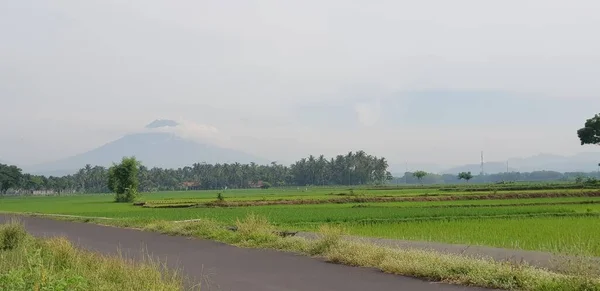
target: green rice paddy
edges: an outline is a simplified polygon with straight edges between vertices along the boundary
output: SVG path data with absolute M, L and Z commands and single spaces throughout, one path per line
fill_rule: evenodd
M 351 235 L 411 240 L 466 244 L 600 256 L 600 196 L 596 189 L 498 190 L 450 191 L 429 187 L 369 189 L 365 188 L 352 189 L 340 188 L 228 190 L 222 193 L 226 201 L 254 201 L 283 200 L 287 201 L 328 200 L 343 197 L 433 197 L 443 195 L 482 195 L 493 194 L 500 199 L 433 201 L 301 204 L 231 207 L 151 208 L 124 203 L 114 203 L 112 195 L 83 195 L 40 197 L 0 197 L 0 212 L 17 212 L 76 215 L 90 217 L 104 217 L 122 220 L 145 221 L 167 220 L 172 221 L 209 218 L 229 225 L 250 214 L 262 215 L 281 229 L 312 231 L 324 224 L 340 225 Z M 186 191 L 144 194 L 139 200 L 156 205 L 178 206 L 182 204 L 215 201 L 219 191 Z M 540 198 L 520 198 L 517 194 L 538 193 Z

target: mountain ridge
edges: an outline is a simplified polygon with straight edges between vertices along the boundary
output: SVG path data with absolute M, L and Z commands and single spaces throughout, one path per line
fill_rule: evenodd
M 265 159 L 240 151 L 182 138 L 172 133 L 158 132 L 146 132 L 144 133 L 132 133 L 93 149 L 76 155 L 55 161 L 28 167 L 28 172 L 39 174 L 50 174 L 55 176 L 74 173 L 87 164 L 105 166 L 109 166 L 113 163 L 118 162 L 125 156 L 134 156 L 148 167 L 177 168 L 190 165 L 194 163 L 232 163 L 236 162 L 245 163 L 254 162 L 258 164 L 269 163 Z
M 573 155 L 565 156 L 560 155 L 543 153 L 528 157 L 522 158 L 511 158 L 506 161 L 502 162 L 497 161 L 484 163 L 483 167 L 484 173 L 490 174 L 506 172 L 508 167 L 508 171 L 526 172 L 541 171 L 541 170 L 563 172 L 591 172 L 598 171 L 598 163 L 600 163 L 600 152 L 584 152 Z M 467 164 L 446 169 L 441 172 L 443 174 L 455 174 L 459 172 L 464 172 L 481 173 L 481 164 Z

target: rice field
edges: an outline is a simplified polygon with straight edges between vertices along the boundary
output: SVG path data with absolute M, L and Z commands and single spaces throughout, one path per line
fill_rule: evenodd
M 532 190 L 495 188 L 491 191 L 487 187 L 458 185 L 453 187 L 457 191 L 431 187 L 354 188 L 302 188 L 211 191 L 166 192 L 145 194 L 138 200 L 157 207 L 134 206 L 128 203 L 114 203 L 112 195 L 84 195 L 45 197 L 0 197 L 0 212 L 22 212 L 52 214 L 62 214 L 148 222 L 160 220 L 173 221 L 195 219 L 211 219 L 230 225 L 252 213 L 263 216 L 281 229 L 312 231 L 324 224 L 341 225 L 350 235 L 480 245 L 531 250 L 539 250 L 600 256 L 600 210 L 600 191 L 596 189 L 575 189 L 567 183 L 545 190 Z M 245 202 L 244 206 L 237 207 L 213 204 L 219 192 L 226 201 Z M 368 197 L 370 202 L 357 202 L 345 203 L 334 199 L 349 197 Z M 263 201 L 293 201 L 280 205 L 266 205 L 254 204 Z M 446 197 L 452 199 L 439 201 L 420 201 L 424 198 Z M 403 201 L 378 201 L 377 199 L 401 197 Z M 185 208 L 159 208 L 163 206 L 176 206 Z M 310 201 L 321 201 L 315 205 Z

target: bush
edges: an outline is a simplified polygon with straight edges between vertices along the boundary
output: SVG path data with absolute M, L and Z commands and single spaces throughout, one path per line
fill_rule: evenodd
M 275 233 L 275 227 L 271 224 L 268 221 L 265 217 L 259 216 L 253 214 L 249 214 L 243 221 L 238 219 L 236 223 L 237 231 L 240 236 L 241 242 L 244 245 L 258 245 L 267 243 L 271 243 L 279 238 Z
M 326 225 L 322 225 L 319 229 L 319 239 L 313 242 L 313 244 L 308 252 L 312 255 L 322 255 L 328 252 L 333 248 L 338 246 L 341 242 L 344 231 L 342 228 L 334 226 Z
M 124 193 L 116 193 L 115 200 L 117 202 L 132 202 L 138 197 L 138 193 L 136 189 L 129 187 L 131 188 L 126 188 Z
M 263 189 L 268 189 L 272 187 L 272 184 L 268 182 L 263 182 L 262 186 L 260 187 Z
M 7 224 L 0 225 L 0 250 L 10 250 L 18 248 L 23 242 L 27 237 L 27 233 L 23 225 L 19 222 L 15 220 Z

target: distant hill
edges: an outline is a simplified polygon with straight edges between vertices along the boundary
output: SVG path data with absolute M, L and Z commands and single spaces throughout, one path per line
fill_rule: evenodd
M 179 137 L 171 133 L 152 132 L 148 133 L 140 133 L 127 135 L 119 139 L 87 152 L 64 159 L 31 167 L 25 170 L 32 173 L 58 176 L 73 173 L 87 164 L 109 166 L 119 161 L 125 156 L 135 156 L 147 167 L 177 168 L 203 162 L 210 163 L 247 163 L 254 162 L 258 164 L 266 164 L 268 161 L 246 153 L 239 151 L 201 143 Z
M 564 156 L 549 154 L 540 154 L 535 156 L 524 158 L 514 158 L 508 160 L 509 171 L 529 172 L 542 170 L 562 172 L 590 172 L 598 170 L 598 163 L 600 163 L 600 152 L 588 152 L 570 156 Z M 473 173 L 480 173 L 481 169 L 481 164 L 470 164 L 456 167 L 442 171 L 442 173 L 454 174 L 465 171 L 470 171 Z M 488 162 L 484 164 L 484 171 L 489 174 L 506 172 L 507 168 L 506 162 Z
M 432 173 L 437 173 L 443 170 L 444 167 L 436 164 L 428 163 L 413 163 L 409 164 L 389 164 L 389 171 L 395 176 L 403 176 L 406 171 L 412 172 L 419 170 L 421 170 Z

